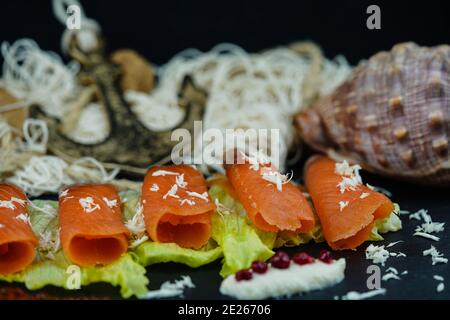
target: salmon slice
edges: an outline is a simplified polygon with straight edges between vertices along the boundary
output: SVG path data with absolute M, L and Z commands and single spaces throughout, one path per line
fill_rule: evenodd
M 129 232 L 123 224 L 120 198 L 116 189 L 112 185 L 89 184 L 71 186 L 60 194 L 59 200 L 60 210 L 60 225 L 61 229 L 60 236 L 62 246 L 65 254 L 72 262 L 81 266 L 86 266 L 105 265 L 115 261 L 123 254 L 127 251 Z
M 27 197 L 20 189 L 12 185 L 6 184 L 0 184 L 0 275 L 6 275 L 21 271 L 31 264 L 35 258 L 38 241 L 31 228 L 26 210 L 26 203 Z
M 301 191 L 291 182 L 283 183 L 280 190 L 276 184 L 266 180 L 263 176 L 263 172 L 271 172 L 275 170 L 270 165 L 259 165 L 257 171 L 250 163 L 226 165 L 226 172 L 229 180 L 234 189 L 235 193 L 247 212 L 249 218 L 257 228 L 269 232 L 276 232 L 286 230 L 292 231 L 298 233 L 306 233 L 313 229 L 315 224 L 314 214 L 310 205 Z
M 393 204 L 387 197 L 380 193 L 374 191 L 361 183 L 359 183 L 352 187 L 349 184 L 343 191 L 339 185 L 342 182 L 344 177 L 350 178 L 336 170 L 336 162 L 328 158 L 320 156 L 315 156 L 309 160 L 305 166 L 305 174 L 306 186 L 309 192 L 321 224 L 323 230 L 324 236 L 330 247 L 336 250 L 341 249 L 354 249 L 360 245 L 369 238 L 375 220 L 387 217 L 394 209 Z
M 172 165 L 163 167 L 159 166 L 151 168 L 144 179 L 141 196 L 142 200 L 144 218 L 147 232 L 153 241 L 162 242 L 172 242 L 184 247 L 198 249 L 208 242 L 211 232 L 211 214 L 215 208 L 208 194 L 206 181 L 200 172 L 188 165 Z

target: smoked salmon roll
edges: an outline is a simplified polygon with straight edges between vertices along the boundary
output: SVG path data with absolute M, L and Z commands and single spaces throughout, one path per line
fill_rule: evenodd
M 60 218 L 60 237 L 63 250 L 65 254 L 72 262 L 81 266 L 86 266 L 105 265 L 115 261 L 123 254 L 127 251 L 129 232 L 123 224 L 120 198 L 116 189 L 112 185 L 90 184 L 88 185 L 78 185 L 72 186 L 62 192 L 59 197 Z
M 241 164 L 226 165 L 226 173 L 235 193 L 245 209 L 249 218 L 258 229 L 269 232 L 288 231 L 299 233 L 306 233 L 312 230 L 315 225 L 315 219 L 313 211 L 309 203 L 303 194 L 295 184 L 290 181 L 269 164 L 260 164 L 258 165 L 247 163 Z
M 369 237 L 375 221 L 389 216 L 394 208 L 393 203 L 384 195 L 371 189 L 363 184 L 359 175 L 359 166 L 350 166 L 347 162 L 339 163 L 322 156 L 315 156 L 309 160 L 305 166 L 305 176 L 306 186 L 309 192 L 321 224 L 325 239 L 332 249 L 354 249 L 366 241 Z
M 26 208 L 27 197 L 20 189 L 12 185 L 6 184 L 0 184 L 0 275 L 7 275 L 21 271 L 31 264 L 35 258 L 38 241 L 32 230 Z
M 208 194 L 206 181 L 200 172 L 188 165 L 173 165 L 163 167 L 159 166 L 151 168 L 145 177 L 141 194 L 143 209 L 143 213 L 147 231 L 152 240 L 158 242 L 170 242 L 175 243 L 182 247 L 198 249 L 207 243 L 211 234 L 211 215 L 215 207 Z

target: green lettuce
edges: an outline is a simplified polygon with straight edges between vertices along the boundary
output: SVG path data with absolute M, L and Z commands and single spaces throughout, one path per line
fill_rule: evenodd
M 39 289 L 49 285 L 65 288 L 69 290 L 68 284 L 70 275 L 67 268 L 72 265 L 65 256 L 62 250 L 58 248 L 59 227 L 58 220 L 56 213 L 57 205 L 57 201 L 35 200 L 28 206 L 28 211 L 34 232 L 41 237 L 41 248 L 45 233 L 48 236 L 38 254 L 38 260 L 21 272 L 12 275 L 0 276 L 0 280 L 11 282 L 19 282 L 24 283 L 27 288 L 31 290 Z M 98 282 L 105 282 L 115 286 L 119 286 L 121 294 L 125 299 L 132 296 L 140 297 L 144 297 L 148 291 L 147 287 L 148 281 L 145 268 L 138 263 L 137 258 L 133 253 L 127 253 L 113 263 L 106 266 L 90 267 L 80 267 L 80 285 L 83 286 Z
M 400 208 L 398 204 L 394 203 L 394 209 L 392 213 L 387 217 L 383 219 L 380 219 L 376 221 L 370 235 L 369 240 L 372 241 L 380 241 L 385 239 L 380 235 L 380 233 L 394 232 L 402 229 L 402 223 L 399 217 Z
M 276 239 L 274 247 L 278 248 L 283 246 L 287 247 L 291 247 L 298 246 L 302 244 L 306 244 L 312 240 L 316 243 L 324 242 L 324 239 L 321 227 L 319 221 L 316 221 L 315 227 L 311 231 L 307 233 L 295 234 L 291 232 L 283 231 L 279 232 Z
M 263 232 L 258 230 L 252 225 L 239 201 L 238 201 L 228 194 L 225 188 L 219 184 L 214 184 L 209 191 L 210 195 L 215 201 L 217 200 L 225 209 L 220 208 L 213 213 L 212 218 L 212 237 L 219 245 L 223 251 L 223 265 L 219 275 L 225 277 L 238 271 L 250 267 L 251 263 L 256 260 L 267 260 L 275 253 L 271 250 L 275 242 L 276 233 Z
M 193 268 L 196 268 L 212 262 L 222 257 L 222 249 L 215 244 L 211 243 L 198 250 L 183 248 L 174 243 L 158 243 L 148 241 L 138 246 L 135 250 L 135 254 L 137 257 L 140 264 L 147 266 L 152 264 L 170 262 L 181 263 Z

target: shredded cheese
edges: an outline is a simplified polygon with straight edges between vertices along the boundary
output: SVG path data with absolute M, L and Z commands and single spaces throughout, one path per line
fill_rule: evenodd
M 158 176 L 175 175 L 179 175 L 179 173 L 165 170 L 158 170 L 154 172 L 153 171 L 152 176 Z
M 429 239 L 435 241 L 439 241 L 440 239 L 439 237 L 422 232 L 416 232 L 412 235 L 414 236 L 418 236 Z
M 178 186 L 178 187 L 182 188 L 186 188 L 187 184 L 188 183 L 184 181 L 184 174 L 182 174 L 177 176 L 176 177 L 176 183 Z
M 342 213 L 343 209 L 349 205 L 349 201 L 339 201 L 339 208 Z
M 178 190 L 178 188 L 177 183 L 176 185 L 175 183 L 163 197 L 164 200 L 168 198 L 166 197 L 181 198 L 176 194 Z
M 431 249 L 429 249 L 423 251 L 423 256 L 431 256 L 432 260 L 432 265 L 434 265 L 440 263 L 444 263 L 444 264 L 448 263 L 448 259 L 444 257 L 444 255 L 437 250 L 432 244 L 430 248 Z
M 392 247 L 397 244 L 403 242 L 403 240 L 399 240 L 401 241 L 392 242 L 387 245 L 386 244 L 386 248 L 388 248 Z
M 103 197 L 102 199 L 106 204 L 109 208 L 111 208 L 116 207 L 118 203 L 117 200 L 118 199 L 108 199 L 107 197 Z
M 360 196 L 360 199 L 362 199 L 366 198 L 371 194 L 363 192 Z
M 195 205 L 195 201 L 188 199 L 180 199 L 179 202 L 181 206 L 185 204 L 186 203 L 191 206 L 194 205 Z
M 23 221 L 23 222 L 31 225 L 30 221 L 29 216 L 23 213 L 20 214 L 16 216 L 16 219 L 19 220 Z
M 379 295 L 383 295 L 386 293 L 386 289 L 382 288 L 378 289 L 377 289 L 362 293 L 357 292 L 355 291 L 351 291 L 342 297 L 343 300 L 362 300 L 366 299 Z
M 207 202 L 209 202 L 208 194 L 209 193 L 205 192 L 201 194 L 197 193 L 198 192 L 187 191 L 186 192 L 189 196 L 199 198 Z
M 152 290 L 147 293 L 146 298 L 149 299 L 164 298 L 175 297 L 183 295 L 185 288 L 195 288 L 195 287 L 190 276 L 181 276 L 181 280 L 177 280 L 172 283 L 169 281 L 164 282 L 158 290 Z
M 99 210 L 100 208 L 99 204 L 97 204 L 95 203 L 93 198 L 91 197 L 87 197 L 85 198 L 81 198 L 80 197 L 79 202 L 83 209 L 86 213 L 91 213 L 96 210 Z
M 5 225 L 4 224 L 0 224 L 0 229 L 3 228 L 5 228 Z
M 382 276 L 382 280 L 384 281 L 388 281 L 392 279 L 399 280 L 401 279 L 398 275 L 392 272 L 390 273 L 386 273 L 386 274 Z
M 12 200 L 6 201 L 8 200 L 0 200 L 0 207 L 11 209 L 13 210 L 17 208 L 16 207 L 13 202 Z
M 370 244 L 366 249 L 365 251 L 366 259 L 371 260 L 372 260 L 372 262 L 376 264 L 380 264 L 384 267 L 385 263 L 390 256 L 390 255 L 389 251 L 384 248 L 384 245 L 378 246 L 376 246 L 372 244 Z

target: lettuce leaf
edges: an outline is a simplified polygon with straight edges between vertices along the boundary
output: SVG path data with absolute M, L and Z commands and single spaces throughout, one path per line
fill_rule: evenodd
M 80 283 L 82 287 L 97 282 L 105 282 L 115 286 L 120 286 L 120 292 L 123 298 L 128 298 L 134 295 L 137 297 L 144 297 L 148 291 L 147 287 L 148 281 L 145 275 L 146 271 L 145 268 L 135 261 L 135 257 L 129 253 L 124 255 L 116 261 L 106 266 L 98 267 L 80 267 L 81 276 Z M 19 282 L 24 283 L 27 288 L 31 290 L 35 290 L 40 289 L 48 285 L 51 285 L 68 289 L 70 273 L 66 272 L 71 264 L 60 250 L 54 260 L 44 260 L 33 264 L 21 272 L 12 275 L 4 276 L 0 276 L 0 280 L 10 282 Z
M 298 246 L 302 244 L 306 244 L 312 240 L 316 243 L 324 242 L 324 239 L 321 227 L 319 222 L 317 219 L 314 229 L 308 233 L 297 234 L 287 231 L 282 231 L 278 233 L 277 238 L 275 242 L 275 247 L 278 248 L 283 246 L 290 247 Z
M 276 234 L 260 231 L 255 228 L 247 217 L 244 209 L 238 201 L 228 194 L 225 188 L 219 184 L 214 184 L 209 191 L 211 197 L 226 208 L 226 212 L 219 209 L 214 212 L 212 216 L 212 237 L 219 245 L 222 248 L 224 257 L 220 276 L 225 277 L 238 271 L 250 267 L 251 263 L 256 260 L 266 260 L 271 257 L 274 253 L 271 249 L 276 239 Z
M 174 243 L 160 243 L 148 241 L 138 246 L 135 250 L 135 255 L 137 256 L 139 263 L 145 266 L 153 264 L 170 262 L 181 263 L 193 268 L 196 268 L 212 262 L 222 257 L 222 249 L 213 243 L 209 244 L 198 250 L 183 248 Z
M 19 282 L 24 283 L 27 288 L 31 290 L 36 290 L 51 285 L 68 289 L 68 282 L 70 275 L 67 271 L 68 267 L 72 265 L 59 247 L 59 228 L 58 219 L 56 213 L 57 201 L 35 200 L 28 206 L 28 211 L 34 232 L 40 236 L 41 246 L 44 242 L 44 250 L 40 249 L 38 253 L 38 260 L 21 272 L 12 275 L 0 276 L 0 280 L 11 282 Z M 141 297 L 145 296 L 148 291 L 147 287 L 148 281 L 145 268 L 137 262 L 137 257 L 131 253 L 127 253 L 113 263 L 106 266 L 90 267 L 80 267 L 80 285 L 83 286 L 98 282 L 105 282 L 115 286 L 120 286 L 121 294 L 124 298 L 128 298 L 132 296 Z M 47 232 L 50 238 L 42 237 Z
M 402 223 L 399 217 L 400 208 L 398 204 L 394 202 L 394 209 L 392 213 L 387 217 L 383 219 L 380 219 L 376 221 L 370 235 L 369 240 L 372 241 L 380 241 L 385 239 L 380 235 L 380 233 L 394 232 L 402 229 Z

